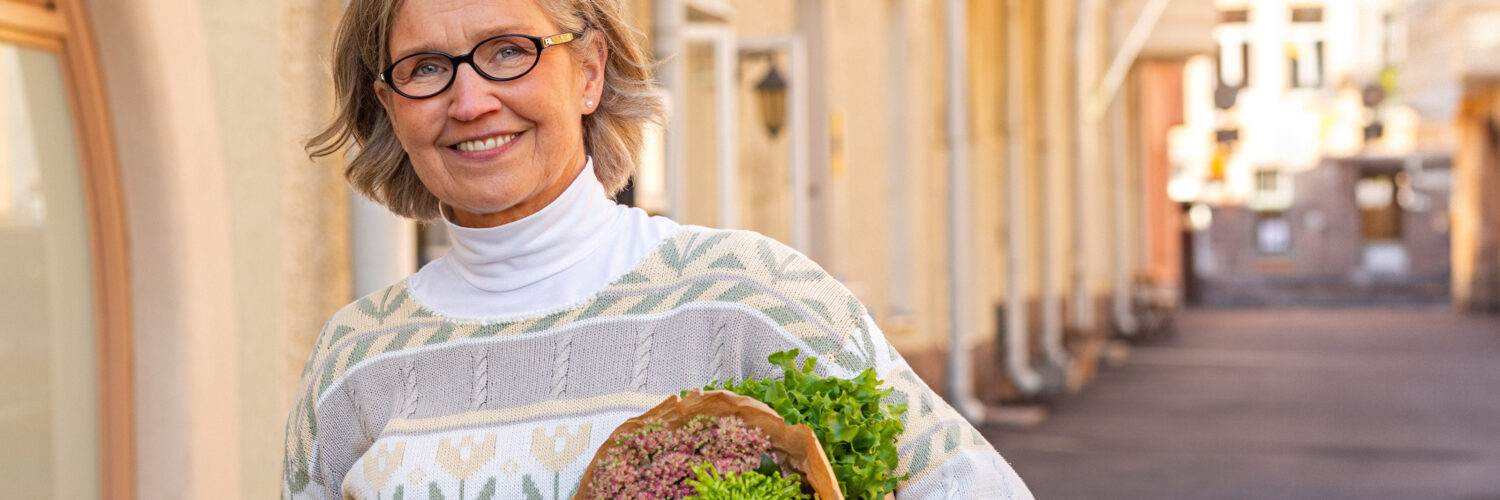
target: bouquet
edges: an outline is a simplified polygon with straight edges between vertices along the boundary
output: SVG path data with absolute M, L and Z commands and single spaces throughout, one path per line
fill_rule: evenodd
M 783 379 L 716 382 L 704 388 L 669 397 L 658 406 L 618 427 L 595 455 L 583 477 L 575 500 L 610 498 L 736 499 L 877 499 L 891 493 L 902 478 L 893 474 L 898 461 L 895 442 L 904 428 L 899 418 L 906 406 L 881 403 L 892 391 L 881 388 L 872 368 L 851 379 L 826 378 L 813 373 L 814 358 L 807 359 L 800 368 L 796 365 L 797 349 L 771 354 L 768 361 L 784 370 Z

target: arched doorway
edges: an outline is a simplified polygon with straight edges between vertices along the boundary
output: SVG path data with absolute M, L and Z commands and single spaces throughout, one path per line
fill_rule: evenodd
M 133 461 L 128 276 L 125 230 L 109 120 L 92 41 L 82 9 L 76 0 L 0 0 L 0 169 L 0 443 L 0 478 L 17 498 L 96 498 L 127 499 L 133 496 Z

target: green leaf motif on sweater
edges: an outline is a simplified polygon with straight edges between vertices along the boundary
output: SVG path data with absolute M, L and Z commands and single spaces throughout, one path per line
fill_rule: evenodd
M 884 404 L 907 406 L 909 406 L 910 399 L 908 394 L 903 391 L 897 389 L 893 389 L 891 394 L 886 398 L 881 401 Z
M 873 334 L 865 326 L 861 320 L 859 331 L 857 333 L 866 351 L 865 354 L 871 366 L 875 366 L 877 350 L 873 340 Z
M 740 282 L 719 295 L 715 300 L 722 302 L 739 302 L 748 297 L 760 293 L 755 287 L 745 282 Z
M 589 304 L 589 306 L 575 319 L 580 320 L 589 319 L 598 316 L 621 300 L 621 297 L 615 296 L 598 297 Z
M 364 360 L 368 354 L 376 339 L 375 337 L 368 337 L 356 343 L 346 359 L 345 370 Z
M 451 336 L 454 331 L 455 327 L 452 323 L 444 322 L 438 329 L 423 345 L 433 345 L 447 341 Z
M 674 269 L 680 276 L 690 264 L 699 259 L 709 250 L 728 237 L 729 232 L 717 232 L 700 243 L 697 242 L 699 234 L 695 234 L 689 237 L 688 241 L 684 243 L 684 247 L 680 253 L 674 242 L 663 246 L 661 252 L 661 258 L 668 267 Z
M 512 323 L 488 323 L 482 325 L 469 335 L 471 338 L 490 337 L 495 335 Z
M 846 350 L 837 353 L 834 358 L 834 362 L 846 370 L 852 373 L 857 373 L 865 369 L 870 367 L 864 360 L 859 358 L 856 354 Z
M 646 276 L 636 271 L 632 271 L 619 278 L 616 282 L 616 284 L 623 285 L 645 283 L 651 281 Z
M 708 266 L 711 269 L 727 269 L 744 270 L 747 268 L 740 259 L 731 253 L 732 254 L 726 254 L 720 257 Z
M 805 298 L 801 300 L 803 304 L 810 308 L 827 322 L 832 324 L 833 320 L 829 308 L 824 302 L 809 298 Z
M 770 317 L 780 325 L 784 326 L 805 321 L 806 319 L 794 309 L 791 306 L 785 305 L 771 307 L 761 311 Z
M 712 286 L 713 282 L 698 282 L 688 288 L 673 306 L 674 309 L 684 304 L 695 300 Z
M 291 478 L 288 484 L 289 489 L 293 493 L 299 493 L 305 489 L 310 481 L 310 476 L 304 467 L 294 465 L 289 460 L 286 464 L 286 470 L 291 473 L 287 476 Z M 299 445 L 299 456 L 301 454 Z
M 497 478 L 491 477 L 486 483 L 477 496 L 475 500 L 491 500 L 495 497 Z
M 363 298 L 357 302 L 356 306 L 360 311 L 382 323 L 399 308 L 404 302 L 407 296 L 406 290 L 402 287 L 392 286 L 386 289 L 382 295 L 379 306 L 372 302 L 368 296 Z M 393 297 L 391 295 L 392 289 L 401 288 L 401 291 Z
M 429 499 L 434 500 L 445 500 L 445 497 L 442 492 L 439 488 L 436 482 L 429 482 Z
M 771 283 L 786 281 L 803 282 L 820 280 L 827 275 L 818 268 L 794 270 L 789 269 L 792 264 L 798 260 L 798 254 L 789 251 L 779 259 L 768 241 L 763 240 L 758 242 L 757 253 L 766 269 L 771 275 Z
M 956 449 L 960 442 L 960 427 L 955 426 L 947 428 L 944 438 L 944 452 L 951 452 Z
M 384 352 L 393 352 L 404 348 L 413 336 L 417 333 L 418 329 L 416 328 L 407 328 L 398 332 L 397 334 L 388 345 Z
M 912 452 L 908 474 L 916 475 L 927 467 L 931 453 L 931 439 L 923 439 Z
M 398 485 L 395 492 L 391 498 L 391 500 L 404 500 L 404 485 Z
M 523 480 L 522 489 L 526 500 L 543 500 L 543 497 L 539 489 L 528 473 L 527 475 L 523 475 Z
M 525 330 L 525 333 L 530 333 L 542 331 L 552 328 L 556 324 L 571 311 L 561 311 L 546 316 L 538 320 Z
M 335 345 L 346 336 L 354 331 L 354 328 L 346 325 L 341 325 L 336 328 L 330 337 L 327 345 L 323 346 L 325 350 L 328 349 Z

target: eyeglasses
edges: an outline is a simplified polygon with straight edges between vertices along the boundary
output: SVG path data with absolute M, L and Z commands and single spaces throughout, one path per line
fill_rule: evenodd
M 543 49 L 573 41 L 582 36 L 572 33 L 563 33 L 546 37 L 538 37 L 516 34 L 499 35 L 480 42 L 467 54 L 456 56 L 436 51 L 423 52 L 405 56 L 389 66 L 380 75 L 381 80 L 402 96 L 413 99 L 426 99 L 446 91 L 453 83 L 460 63 L 469 63 L 480 76 L 492 81 L 508 81 L 518 79 L 529 73 L 536 65 Z

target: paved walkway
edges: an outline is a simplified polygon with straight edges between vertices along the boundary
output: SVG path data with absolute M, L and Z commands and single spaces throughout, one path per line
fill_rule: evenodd
M 1124 367 L 1104 370 L 1095 385 L 1057 402 L 1048 421 L 1028 431 L 987 427 L 985 432 L 1041 499 L 1293 498 L 1500 499 L 1500 318 L 1460 316 L 1443 308 L 1388 309 L 1188 311 L 1179 317 L 1177 337 L 1136 347 Z

